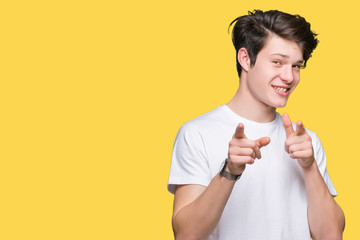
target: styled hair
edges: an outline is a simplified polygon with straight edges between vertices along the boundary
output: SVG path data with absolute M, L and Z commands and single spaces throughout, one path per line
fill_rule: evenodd
M 253 12 L 249 11 L 248 14 L 237 18 L 230 23 L 229 28 L 234 24 L 232 32 L 232 39 L 236 52 L 236 58 L 238 75 L 240 76 L 242 69 L 238 61 L 237 56 L 239 49 L 246 48 L 250 58 L 250 63 L 252 67 L 255 63 L 259 52 L 264 46 L 270 34 L 275 34 L 285 39 L 296 42 L 302 50 L 304 63 L 302 67 L 305 68 L 307 61 L 318 44 L 317 35 L 309 29 L 311 25 L 302 17 L 298 15 L 293 15 L 276 10 L 265 11 L 255 10 Z

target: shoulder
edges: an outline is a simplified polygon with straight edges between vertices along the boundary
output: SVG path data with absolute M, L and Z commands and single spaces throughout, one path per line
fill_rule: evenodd
M 209 112 L 203 114 L 183 124 L 180 130 L 185 132 L 190 131 L 205 132 L 210 130 L 214 128 L 215 126 L 226 125 L 231 122 L 227 116 L 226 115 L 226 110 L 224 106 L 220 106 Z

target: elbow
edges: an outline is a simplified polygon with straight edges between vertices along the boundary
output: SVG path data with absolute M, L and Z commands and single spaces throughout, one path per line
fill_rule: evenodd
M 200 232 L 189 230 L 185 230 L 175 229 L 175 227 L 173 227 L 174 236 L 175 240 L 205 240 L 208 238 L 203 236 L 199 233 Z
M 345 226 L 345 218 L 343 213 L 341 212 L 342 213 L 339 217 L 338 221 L 335 223 L 327 226 L 322 229 L 321 233 L 316 236 L 313 237 L 314 240 L 322 239 L 331 240 L 342 240 L 343 238 L 343 234 Z
M 318 238 L 320 239 L 335 240 L 340 240 L 344 239 L 342 237 L 342 232 L 334 231 L 325 235 L 324 236 L 323 238 Z
M 172 226 L 175 240 L 206 240 L 209 238 L 208 237 L 204 231 L 201 231 L 201 227 L 197 226 L 193 224 L 185 224 L 190 222 L 184 222 L 179 219 L 180 218 L 174 216 L 172 220 Z
M 338 215 L 337 221 L 333 221 L 332 223 L 326 223 L 322 224 L 322 227 L 318 228 L 318 231 L 311 232 L 312 238 L 315 240 L 323 239 L 330 240 L 342 240 L 343 238 L 343 234 L 345 226 L 345 218 L 343 213 L 341 210 L 341 214 Z
M 342 231 L 340 231 L 336 229 L 331 229 L 330 231 L 324 232 L 321 234 L 316 235 L 310 234 L 312 235 L 312 239 L 317 240 L 325 239 L 328 240 L 342 240 Z
M 205 238 L 200 238 L 194 235 L 188 234 L 175 234 L 175 240 L 202 240 Z
M 334 224 L 334 225 L 329 232 L 331 234 L 329 237 L 329 239 L 342 239 L 343 234 L 345 227 L 345 216 L 343 211 L 339 205 L 337 204 L 336 203 L 337 207 L 338 211 L 337 210 L 337 215 L 336 220 L 337 218 L 336 224 Z
M 208 238 L 202 234 L 198 231 L 194 229 L 185 229 L 178 227 L 180 226 L 175 226 L 175 224 L 173 224 L 174 239 L 177 240 L 205 240 Z
M 192 232 L 188 231 L 190 232 L 183 231 L 178 232 L 174 231 L 174 234 L 175 240 L 205 240 L 208 238 L 200 236 L 198 236 L 200 235 L 194 232 Z

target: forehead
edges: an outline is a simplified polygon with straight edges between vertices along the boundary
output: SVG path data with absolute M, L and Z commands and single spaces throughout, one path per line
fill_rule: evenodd
M 285 56 L 292 60 L 293 61 L 302 61 L 303 59 L 303 55 L 302 50 L 298 44 L 296 42 L 282 38 L 276 35 L 272 34 L 267 39 L 264 46 L 260 51 L 258 54 L 258 57 L 267 57 L 275 55 Z

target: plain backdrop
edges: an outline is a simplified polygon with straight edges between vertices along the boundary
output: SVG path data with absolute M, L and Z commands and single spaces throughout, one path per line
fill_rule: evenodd
M 357 1 L 267 1 L 263 0 L 243 1 L 87 1 L 9 1 L 0 3 L 1 40 L 0 51 L 0 115 L 0 239 L 172 239 L 171 221 L 173 196 L 166 191 L 173 143 L 178 130 L 182 124 L 229 101 L 238 87 L 235 57 L 228 26 L 233 19 L 254 9 L 270 10 L 275 9 L 304 16 L 310 22 L 320 41 L 306 69 L 302 70 L 300 84 L 281 113 L 288 112 L 293 121 L 302 120 L 305 126 L 318 134 L 327 153 L 329 173 L 339 194 L 336 199 L 345 212 L 346 224 L 344 239 L 356 239 L 360 237 L 358 180 L 359 172 L 359 117 L 358 110 L 360 81 L 359 76 L 359 15 Z

